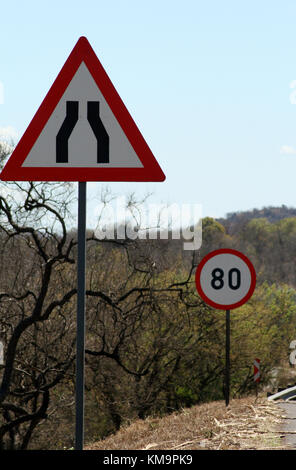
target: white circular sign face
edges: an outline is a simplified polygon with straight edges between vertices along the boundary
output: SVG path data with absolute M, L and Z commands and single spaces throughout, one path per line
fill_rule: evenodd
M 236 250 L 228 249 L 220 249 L 212 252 L 205 256 L 199 265 L 196 272 L 196 286 L 199 293 L 205 302 L 215 308 L 226 310 L 239 307 L 249 299 L 253 293 L 256 283 L 256 274 L 253 265 L 246 256 Z

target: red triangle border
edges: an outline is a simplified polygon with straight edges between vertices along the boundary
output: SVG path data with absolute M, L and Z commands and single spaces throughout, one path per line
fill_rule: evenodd
M 158 163 L 120 97 L 86 37 L 80 37 L 50 89 L 5 166 L 0 175 L 0 179 L 6 181 L 98 181 L 128 181 L 132 182 L 143 181 L 165 181 L 165 176 Z M 124 168 L 66 167 L 22 167 L 23 163 L 42 131 L 47 122 L 66 90 L 82 61 L 84 62 L 114 115 L 143 165 L 141 168 Z

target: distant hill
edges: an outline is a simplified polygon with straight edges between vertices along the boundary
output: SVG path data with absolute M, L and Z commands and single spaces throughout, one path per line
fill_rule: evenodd
M 227 213 L 225 218 L 215 219 L 225 227 L 228 234 L 232 235 L 236 233 L 250 220 L 256 218 L 266 218 L 270 223 L 274 223 L 282 219 L 287 218 L 296 217 L 296 208 L 288 207 L 285 205 L 278 207 L 273 207 L 271 206 L 260 209 L 255 209 L 247 211 L 243 211 L 233 212 Z

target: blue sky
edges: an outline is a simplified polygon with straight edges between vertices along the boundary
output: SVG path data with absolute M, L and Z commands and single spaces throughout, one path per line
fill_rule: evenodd
M 4 101 L 0 106 L 0 134 L 21 137 L 79 37 L 83 35 L 87 37 L 167 177 L 165 183 L 110 183 L 109 187 L 118 195 L 134 191 L 140 196 L 147 192 L 153 192 L 152 202 L 202 204 L 204 216 L 223 217 L 228 212 L 262 207 L 268 205 L 296 206 L 296 35 L 295 30 L 296 2 L 287 0 L 281 2 L 269 0 L 241 2 L 226 0 L 192 1 L 157 0 L 141 1 L 127 0 L 91 1 L 19 1 L 1 3 L 0 102 L 2 93 Z M 95 198 L 102 187 L 102 183 L 88 183 L 89 218 L 94 217 Z

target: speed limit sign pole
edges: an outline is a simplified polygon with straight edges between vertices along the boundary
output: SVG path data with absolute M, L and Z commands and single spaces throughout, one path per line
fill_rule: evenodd
M 237 308 L 244 304 L 253 294 L 256 284 L 256 273 L 252 263 L 243 253 L 233 249 L 219 249 L 211 252 L 205 256 L 199 264 L 196 271 L 195 279 L 197 291 L 203 300 L 209 305 L 214 308 L 226 311 L 226 333 L 225 356 L 225 377 L 224 390 L 226 406 L 229 404 L 230 390 L 230 310 Z
M 230 391 L 230 310 L 226 310 L 226 328 L 225 357 L 225 401 L 227 407 L 229 403 Z

